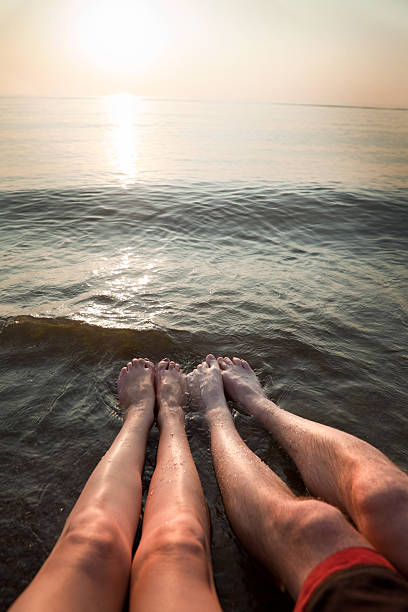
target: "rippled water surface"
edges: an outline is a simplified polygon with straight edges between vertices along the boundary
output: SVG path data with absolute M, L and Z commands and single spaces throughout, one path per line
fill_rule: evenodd
M 114 383 L 122 364 L 135 354 L 157 360 L 166 355 L 179 361 L 188 372 L 209 352 L 248 358 L 270 395 L 286 409 L 349 431 L 377 445 L 407 470 L 407 342 L 408 112 L 391 110 L 159 101 L 122 96 L 98 99 L 0 99 L 0 245 L 2 261 L 0 319 L 0 380 L 3 403 L 1 415 L 1 524 L 3 544 L 3 602 L 10 603 L 32 577 L 51 548 L 83 484 L 120 427 Z M 237 543 L 226 520 L 213 473 L 206 428 L 197 405 L 187 407 L 187 430 L 212 515 L 214 567 L 218 591 L 225 610 L 291 609 L 291 603 L 254 564 Z M 294 467 L 273 440 L 250 417 L 235 412 L 236 424 L 247 444 L 299 493 L 305 492 Z M 148 446 L 144 483 L 146 489 L 154 467 L 158 433 L 153 429 Z

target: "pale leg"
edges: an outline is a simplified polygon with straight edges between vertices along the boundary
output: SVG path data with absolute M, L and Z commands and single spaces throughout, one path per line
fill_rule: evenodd
M 351 435 L 286 412 L 266 398 L 254 373 L 246 361 L 235 358 L 219 358 L 225 389 L 232 399 L 241 402 L 250 413 L 254 415 L 285 449 L 295 462 L 310 492 L 347 512 L 363 535 L 404 574 L 408 576 L 408 476 L 401 471 L 382 453 L 367 443 Z
M 296 498 L 288 488 L 245 444 L 236 430 L 225 400 L 222 384 L 221 371 L 214 357 L 209 355 L 206 361 L 197 368 L 191 376 L 193 389 L 198 387 L 202 406 L 206 413 L 211 435 L 211 448 L 216 475 L 229 521 L 237 535 L 249 552 L 265 565 L 272 573 L 280 578 L 295 599 L 307 576 L 317 564 L 335 552 L 351 546 L 371 546 L 344 518 L 336 508 L 317 500 Z
M 50 555 L 32 582 L 18 599 L 12 608 L 13 612 L 26 610 L 42 612 L 46 610 L 61 611 L 108 612 L 121 611 L 127 590 L 130 572 L 132 548 L 140 514 L 142 490 L 141 477 L 143 469 L 147 436 L 154 419 L 154 365 L 145 359 L 134 359 L 121 372 L 118 383 L 119 399 L 126 412 L 124 424 L 112 445 L 92 473 L 68 518 L 62 533 Z
M 157 373 L 157 399 L 159 406 L 158 421 L 160 429 L 160 437 L 156 466 L 150 485 L 143 521 L 142 537 L 132 565 L 130 609 L 134 611 L 142 610 L 146 612 L 166 610 L 168 612 L 221 611 L 213 581 L 210 547 L 210 525 L 208 511 L 198 474 L 191 454 L 184 427 L 184 415 L 182 407 L 185 393 L 185 377 L 177 363 L 164 360 L 159 363 Z

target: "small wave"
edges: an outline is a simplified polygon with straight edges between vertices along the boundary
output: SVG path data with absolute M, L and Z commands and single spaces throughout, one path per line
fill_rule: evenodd
M 302 235 L 309 229 L 321 239 L 338 237 L 349 242 L 356 233 L 372 234 L 382 231 L 400 236 L 402 226 L 406 227 L 408 191 L 401 188 L 390 191 L 351 192 L 330 186 L 324 187 L 315 185 L 299 186 L 295 189 L 284 185 L 219 185 L 210 184 L 192 184 L 189 189 L 172 185 L 157 186 L 139 185 L 125 192 L 105 188 L 91 192 L 78 190 L 47 191 L 43 190 L 1 194 L 2 209 L 0 215 L 3 231 L 8 229 L 21 233 L 40 232 L 45 239 L 48 232 L 85 239 L 95 236 L 105 239 L 119 232 L 123 236 L 154 229 L 156 236 L 163 232 L 173 232 L 190 236 L 222 236 L 261 241 L 289 232 Z
M 31 349 L 33 353 L 40 352 L 44 353 L 48 356 L 55 354 L 76 354 L 80 359 L 92 358 L 108 354 L 116 358 L 127 360 L 134 355 L 148 355 L 159 352 L 163 355 L 174 352 L 174 340 L 166 331 L 158 329 L 147 330 L 125 329 L 115 329 L 97 326 L 66 318 L 40 318 L 23 315 L 14 317 L 0 319 L 0 334 L 2 351 L 12 350 Z

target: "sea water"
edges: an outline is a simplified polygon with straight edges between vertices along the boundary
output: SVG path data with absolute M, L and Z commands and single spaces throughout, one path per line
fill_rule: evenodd
M 357 435 L 383 450 L 404 469 L 408 469 L 407 430 L 407 265 L 408 195 L 408 112 L 403 110 L 140 99 L 129 95 L 82 99 L 0 98 L 0 209 L 1 299 L 0 309 L 1 461 L 2 600 L 7 606 L 34 575 L 52 547 L 86 479 L 119 430 L 121 422 L 116 395 L 116 379 L 121 366 L 133 356 L 174 359 L 188 372 L 209 353 L 245 357 L 253 366 L 269 396 L 286 409 Z M 291 601 L 263 575 L 237 542 L 226 519 L 213 472 L 207 430 L 198 406 L 191 404 L 186 408 L 187 431 L 212 516 L 214 572 L 224 610 L 291 610 Z M 274 441 L 254 420 L 233 407 L 236 425 L 247 444 L 299 494 L 306 493 L 295 467 Z M 144 481 L 145 492 L 154 467 L 159 432 L 153 428 L 148 444 Z

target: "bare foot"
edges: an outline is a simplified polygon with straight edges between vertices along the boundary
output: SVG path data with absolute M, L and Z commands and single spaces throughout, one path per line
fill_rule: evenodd
M 201 406 L 206 412 L 207 419 L 213 417 L 215 413 L 219 414 L 222 413 L 230 415 L 226 402 L 224 392 L 221 371 L 216 359 L 212 354 L 208 354 L 204 362 L 198 365 L 196 369 L 188 375 L 189 382 L 189 386 L 193 395 L 199 400 Z
M 158 363 L 156 375 L 156 395 L 159 408 L 158 421 L 160 426 L 164 418 L 172 414 L 184 417 L 183 406 L 186 395 L 186 376 L 181 369 L 179 364 L 165 358 Z
M 118 394 L 120 403 L 124 411 L 125 418 L 132 412 L 143 410 L 147 414 L 153 419 L 155 398 L 154 383 L 154 364 L 147 359 L 139 358 L 133 358 L 121 371 L 118 380 Z
M 232 360 L 228 357 L 219 357 L 217 361 L 222 371 L 222 378 L 225 390 L 232 400 L 239 402 L 245 406 L 249 411 L 255 399 L 264 398 L 265 394 L 254 372 L 248 363 L 244 360 L 234 357 Z
M 272 432 L 276 427 L 276 414 L 283 412 L 275 403 L 267 398 L 253 370 L 247 362 L 238 358 L 219 357 L 217 361 L 222 371 L 222 377 L 224 388 L 228 395 L 232 399 L 242 404 L 249 413 L 254 416 L 261 422 L 268 432 Z

